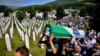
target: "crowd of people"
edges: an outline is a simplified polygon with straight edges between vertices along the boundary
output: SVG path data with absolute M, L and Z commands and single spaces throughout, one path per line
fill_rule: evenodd
M 63 39 L 58 39 L 54 37 L 52 35 L 50 36 L 46 36 L 44 33 L 41 39 L 39 40 L 39 44 L 43 44 L 43 42 L 46 46 L 46 56 L 100 56 L 100 33 L 99 31 L 96 35 L 96 31 L 92 30 L 90 32 L 89 30 L 84 38 L 76 38 L 72 37 L 71 39 L 65 39 L 61 38 Z M 43 41 L 42 40 L 45 36 L 47 39 Z
M 55 20 L 55 24 L 65 26 L 72 27 L 70 28 L 75 27 L 79 29 L 84 29 L 84 27 L 88 27 L 88 22 L 93 18 L 91 16 L 87 15 L 83 17 L 79 16 L 73 17 L 68 15 L 62 18 L 63 19 Z
M 45 44 L 46 46 L 46 52 L 45 56 L 100 56 L 100 32 L 97 32 L 93 30 L 88 30 L 85 35 L 86 36 L 82 38 L 72 37 L 70 39 L 60 38 L 56 38 L 52 35 L 48 36 L 44 33 L 42 33 L 42 37 L 40 39 L 38 43 L 41 45 L 41 44 Z M 80 28 L 81 25 L 81 28 L 83 24 L 84 26 L 85 22 L 89 22 L 90 17 L 91 18 L 90 16 L 82 17 L 76 17 L 76 19 L 75 19 L 71 17 L 67 16 L 68 17 L 64 17 L 64 19 L 59 20 L 55 23 L 58 25 L 66 26 L 69 27 L 74 28 L 72 27 L 79 28 Z M 15 56 L 21 55 L 22 56 L 29 56 L 29 52 L 27 48 L 25 47 L 21 47 L 17 49 L 15 53 Z M 43 38 L 46 38 L 44 41 Z M 77 25 L 78 24 L 80 25 Z

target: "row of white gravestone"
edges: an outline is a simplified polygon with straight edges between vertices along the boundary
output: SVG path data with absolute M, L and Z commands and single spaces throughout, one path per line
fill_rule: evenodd
M 5 40 L 7 51 L 12 51 L 11 38 L 13 38 L 13 26 L 14 28 L 13 23 L 16 22 L 12 20 L 12 22 L 10 30 L 10 34 L 6 33 L 5 36 Z M 25 41 L 25 44 L 28 49 L 29 49 L 29 38 L 27 34 L 23 34 L 25 33 L 18 27 L 17 23 L 15 23 L 17 27 L 18 32 L 20 33 L 23 41 Z M 4 32 L 7 30 L 11 21 L 10 19 L 5 27 L 7 27 L 2 30 L 6 30 Z M 0 39 L 2 36 L 1 30 L 0 29 Z M 31 56 L 32 56 L 32 55 L 31 54 Z
M 35 24 L 32 25 L 32 24 L 31 20 L 30 22 L 27 22 L 31 25 L 26 29 L 26 34 L 27 32 L 28 36 L 30 36 L 32 32 L 33 39 L 34 42 L 36 38 L 36 35 L 37 37 L 39 32 L 38 31 L 37 25 L 36 27 L 32 26 Z M 26 24 L 28 26 L 26 23 L 24 23 L 26 21 L 23 21 L 23 25 L 24 24 Z M 34 27 L 34 30 L 35 31 L 31 32 L 33 29 L 31 29 Z M 41 24 L 40 22 L 39 24 Z
M 5 22 L 1 22 L 1 27 L 3 34 L 5 30 L 5 28 L 4 30 L 5 24 Z
M 22 20 L 21 24 L 26 28 L 28 27 L 28 32 L 29 34 L 28 35 L 30 36 L 30 33 L 31 31 L 30 30 L 33 30 L 34 22 L 39 23 L 38 25 L 40 25 L 41 24 L 41 21 L 40 20 L 37 20 L 37 22 L 32 20 L 26 20 L 24 19 L 24 20 Z M 41 30 L 41 26 L 40 29 L 38 28 L 38 30 L 37 29 L 35 29 L 36 31 L 35 32 L 39 32 Z M 38 33 L 35 34 L 38 35 Z M 27 31 L 25 31 L 26 33 Z M 30 28 L 32 28 L 30 29 Z M 31 27 L 30 26 L 31 26 Z
M 24 40 L 24 31 L 22 31 L 19 27 L 18 20 L 17 22 L 16 18 L 14 18 L 14 21 L 18 32 L 23 42 Z
M 15 20 L 16 27 L 18 32 L 19 33 L 22 40 L 23 41 L 25 41 L 25 45 L 29 50 L 29 37 L 26 32 L 25 34 L 24 31 L 22 31 L 18 26 L 18 22 L 17 24 Z M 26 28 L 26 30 L 27 30 L 27 29 Z
M 2 28 L 3 35 L 5 33 L 10 25 L 11 19 L 9 19 L 8 22 L 4 28 Z
M 5 39 L 6 47 L 8 51 L 12 51 L 11 39 L 8 33 L 5 34 Z M 29 38 L 27 34 L 25 34 L 25 45 L 29 50 Z
M 26 28 L 27 28 L 28 33 L 29 37 L 32 29 L 33 31 L 33 27 L 35 23 L 36 22 L 30 19 L 26 20 L 27 19 L 23 19 L 21 22 L 22 25 Z
M 37 32 L 37 36 L 39 32 L 40 34 L 42 23 L 43 22 L 39 21 L 41 23 L 38 25 Z
M 24 34 L 25 36 L 24 32 L 25 31 L 23 31 L 19 28 L 17 23 L 16 22 L 15 20 L 15 24 L 18 32 L 23 42 L 25 40 L 24 36 L 25 38 Z
M 2 28 L 5 26 L 5 22 L 0 22 L 1 29 Z
M 18 32 L 21 38 L 21 30 L 18 26 L 17 22 L 15 20 L 15 24 Z
M 16 23 L 16 25 L 18 29 L 18 31 L 20 33 L 20 31 L 22 36 L 21 37 L 22 37 L 22 40 L 24 41 L 27 37 L 25 37 L 25 36 L 28 36 L 28 37 L 30 36 L 31 32 L 32 29 L 29 27 L 29 29 L 26 29 L 26 33 L 27 35 L 25 35 L 25 32 L 22 31 L 22 30 L 19 30 L 19 29 L 17 25 L 18 23 Z M 41 29 L 43 25 L 43 22 L 42 21 L 37 21 L 40 22 L 39 24 L 40 24 L 40 27 L 39 28 L 35 28 L 34 31 L 32 33 L 33 35 L 32 36 L 33 36 L 33 41 L 35 41 L 36 37 L 41 30 Z M 25 35 L 25 36 L 24 35 Z
M 39 27 L 37 29 L 36 25 L 34 28 L 33 35 L 33 41 L 37 40 L 36 39 L 36 35 L 37 37 L 38 35 L 41 31 L 42 25 L 43 27 L 43 22 L 41 22 Z M 43 43 L 41 46 L 41 48 L 44 48 L 42 45 L 44 45 Z M 40 38 L 42 36 L 40 33 Z
M 34 32 L 32 32 L 36 34 L 34 35 L 32 35 L 36 37 L 36 35 L 37 37 L 39 33 L 40 33 L 43 26 L 43 21 L 40 21 L 40 23 L 38 27 L 36 25 L 34 28 Z M 36 38 L 33 37 L 34 39 L 33 38 L 34 42 Z M 41 38 L 41 35 L 40 36 Z
M 33 28 L 33 24 L 32 27 L 30 26 L 28 28 L 27 27 L 25 32 L 28 34 L 29 37 L 31 34 L 32 33 L 32 36 L 33 36 L 33 41 L 35 41 L 37 35 L 38 36 L 39 32 L 41 31 L 41 27 L 42 27 L 43 23 L 41 22 L 41 23 L 39 23 L 41 25 L 38 29 L 37 26 L 36 27 L 34 27 L 34 31 L 33 32 L 30 31 L 33 30 L 32 28 Z M 23 21 L 24 22 L 24 21 Z M 29 23 L 30 23 L 30 22 Z M 42 24 L 41 23 L 42 23 Z M 39 29 L 40 28 L 40 29 Z
M 0 26 L 1 27 L 0 30 L 0 38 L 2 38 L 2 36 L 7 30 L 10 25 L 11 20 L 10 17 L 4 17 L 6 18 L 1 18 L 0 21 L 1 25 Z
M 37 37 L 38 33 L 38 27 L 36 26 L 35 25 L 34 30 L 36 34 L 35 34 Z
M 5 17 L 5 23 L 8 23 L 8 20 L 12 18 L 8 17 Z
M 25 28 L 22 30 L 27 31 L 25 29 L 27 25 L 28 22 L 24 20 L 21 22 L 21 25 Z
M 8 51 L 12 51 L 11 40 L 10 36 L 7 32 L 5 35 L 5 39 L 6 47 Z M 25 42 L 27 48 L 29 48 L 29 42 L 28 44 L 29 40 L 27 35 L 25 35 L 26 40 L 25 38 L 26 41 Z M 14 26 L 12 26 L 10 30 L 10 32 L 12 28 L 13 29 L 12 27 Z
M 8 21 L 7 22 L 7 23 L 5 27 L 5 29 L 6 31 L 9 26 L 11 21 L 11 18 L 10 17 Z
M 10 42 L 10 36 L 7 34 L 5 35 L 6 45 L 8 51 L 12 51 L 11 42 Z M 29 38 L 27 34 L 24 35 L 24 32 L 23 31 L 21 31 L 22 34 L 21 34 L 23 36 L 23 39 L 25 41 L 25 44 L 26 46 L 29 49 Z M 35 32 L 33 31 L 33 39 L 35 41 Z M 43 46 L 43 44 L 41 46 Z M 18 29 L 18 26 L 17 26 Z M 44 48 L 44 47 L 41 47 Z M 41 35 L 40 36 L 41 37 Z M 19 32 L 20 32 L 20 31 Z M 44 40 L 44 39 L 43 40 Z
M 25 31 L 25 29 L 21 23 L 19 22 L 17 18 L 15 18 L 16 23 L 18 23 L 18 24 L 21 28 L 21 29 Z
M 7 23 L 7 24 L 4 29 L 5 29 L 5 32 L 7 30 L 10 25 L 11 20 L 12 21 L 10 30 L 10 34 L 6 33 L 5 35 L 5 39 L 6 47 L 8 51 L 12 51 L 11 38 L 13 38 L 13 21 L 10 17 Z
M 19 34 L 23 42 L 24 40 L 25 42 L 25 32 L 19 28 L 17 23 L 16 22 L 15 20 L 16 27 Z

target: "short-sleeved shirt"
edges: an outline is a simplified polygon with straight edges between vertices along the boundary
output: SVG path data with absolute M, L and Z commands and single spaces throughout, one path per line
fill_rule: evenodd
M 94 40 L 88 40 L 87 42 L 90 48 L 94 46 L 93 45 L 96 43 L 96 39 L 92 39 Z

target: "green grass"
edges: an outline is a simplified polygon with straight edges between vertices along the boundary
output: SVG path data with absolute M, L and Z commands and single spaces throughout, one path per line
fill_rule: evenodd
M 6 49 L 5 44 L 4 40 L 5 42 L 4 38 L 0 38 L 0 56 L 5 56 Z
M 21 37 L 19 35 L 19 33 L 18 33 L 16 28 L 14 28 L 14 32 L 13 37 L 11 40 L 12 50 L 13 51 L 9 52 L 6 50 L 5 40 L 3 36 L 3 38 L 0 38 L 0 56 L 14 56 L 15 50 L 19 47 L 23 46 L 25 44 L 23 43 L 25 42 L 21 41 Z M 45 49 L 42 49 L 38 47 L 38 42 L 39 38 L 38 36 L 35 42 L 33 42 L 32 37 L 31 35 L 29 38 L 30 47 L 29 50 L 31 55 L 34 56 L 45 56 Z
M 21 38 L 16 28 L 14 28 L 14 32 L 13 32 L 13 38 L 11 39 L 12 51 L 11 52 L 9 52 L 6 50 L 5 37 L 4 36 L 5 36 L 5 34 L 3 35 L 3 38 L 0 38 L 0 56 L 14 56 L 15 51 L 18 47 L 20 47 L 24 45 L 24 42 L 23 41 L 21 41 Z M 40 38 L 39 38 L 39 35 L 37 36 L 36 41 L 33 42 L 33 39 L 32 39 L 32 34 L 31 34 L 31 36 L 29 37 L 29 43 L 31 44 L 29 46 L 30 46 L 29 51 L 32 56 L 45 56 L 45 48 L 44 49 L 42 49 L 38 47 L 38 41 Z M 10 22 L 10 25 L 7 30 L 6 33 L 8 33 L 9 34 L 9 30 L 10 30 L 11 24 L 12 22 Z M 42 31 L 43 31 L 43 28 L 44 28 L 44 24 L 43 24 Z M 32 32 L 31 33 L 32 33 Z

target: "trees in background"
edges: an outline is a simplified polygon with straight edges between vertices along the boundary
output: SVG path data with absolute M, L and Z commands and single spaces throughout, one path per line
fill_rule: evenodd
M 47 18 L 45 17 L 47 17 L 47 12 L 51 11 L 52 10 L 52 6 L 50 5 L 43 5 L 37 6 L 38 5 L 34 6 L 29 6 L 16 9 L 19 11 L 28 11 L 26 12 L 30 13 L 30 18 L 34 17 L 36 13 L 36 11 L 43 12 L 43 17 Z
M 41 6 L 38 10 L 39 12 L 43 12 L 43 17 L 45 20 L 48 19 L 48 12 L 52 11 L 52 6 L 50 5 L 43 5 L 45 6 Z
M 52 10 L 52 6 L 50 5 L 43 5 L 39 7 L 38 10 L 39 11 L 41 12 L 50 11 Z
M 4 16 L 9 16 L 9 13 L 14 11 L 13 10 L 13 9 L 10 8 L 4 5 L 0 5 L 0 12 L 4 12 Z
M 93 29 L 97 31 L 100 31 L 100 3 L 99 5 L 100 2 L 96 0 L 95 0 L 92 2 L 96 4 L 96 6 L 93 10 L 92 13 L 93 19 L 91 19 L 89 24 L 90 24 L 91 29 Z
M 25 16 L 25 12 L 23 11 L 17 11 L 16 14 L 17 19 L 21 21 L 22 20 L 23 20 Z
M 89 22 L 90 29 L 93 29 L 97 31 L 97 32 L 100 31 L 100 3 L 99 5 L 100 1 L 98 0 L 86 0 L 88 1 L 85 1 L 89 3 L 85 3 L 84 6 L 81 7 L 80 14 L 82 16 L 86 16 L 84 15 L 88 14 L 94 18 L 92 18 L 90 19 Z
M 80 14 L 79 12 L 80 16 L 85 16 L 86 14 L 86 7 L 84 6 L 83 5 L 81 9 L 80 10 Z
M 29 14 L 30 12 L 30 18 L 34 17 L 36 12 L 35 8 L 33 7 L 30 7 L 26 8 L 26 10 Z
M 52 11 L 50 10 L 54 9 L 58 12 L 56 13 L 57 19 L 61 19 L 64 15 L 65 17 L 65 14 L 64 9 L 69 8 L 80 9 L 80 14 L 79 12 L 80 16 L 85 16 L 87 14 L 93 17 L 94 18 L 90 20 L 89 23 L 90 28 L 96 30 L 96 31 L 100 31 L 100 26 L 99 28 L 100 24 L 100 6 L 99 2 L 100 4 L 99 0 L 84 0 L 84 2 L 73 4 L 69 4 L 55 5 L 57 4 L 53 5 L 36 5 L 32 6 L 22 7 L 15 10 L 19 11 L 16 13 L 17 18 L 20 20 L 22 20 L 25 16 L 25 11 L 26 11 L 31 14 L 30 15 L 31 18 L 35 16 L 36 12 L 36 11 L 43 12 L 43 17 L 46 19 L 48 15 L 47 16 L 47 12 Z M 14 11 L 13 10 L 13 9 L 10 8 L 6 6 L 2 5 L 0 5 L 0 12 L 4 12 L 5 13 L 4 16 L 9 16 L 9 13 Z M 75 14 L 76 13 L 72 13 L 74 17 Z
M 60 6 L 56 9 L 57 13 L 56 12 L 57 19 L 61 19 L 64 15 L 65 17 L 65 14 L 64 7 L 62 6 Z
M 44 11 L 43 14 L 43 18 L 46 20 L 48 16 L 48 12 Z

